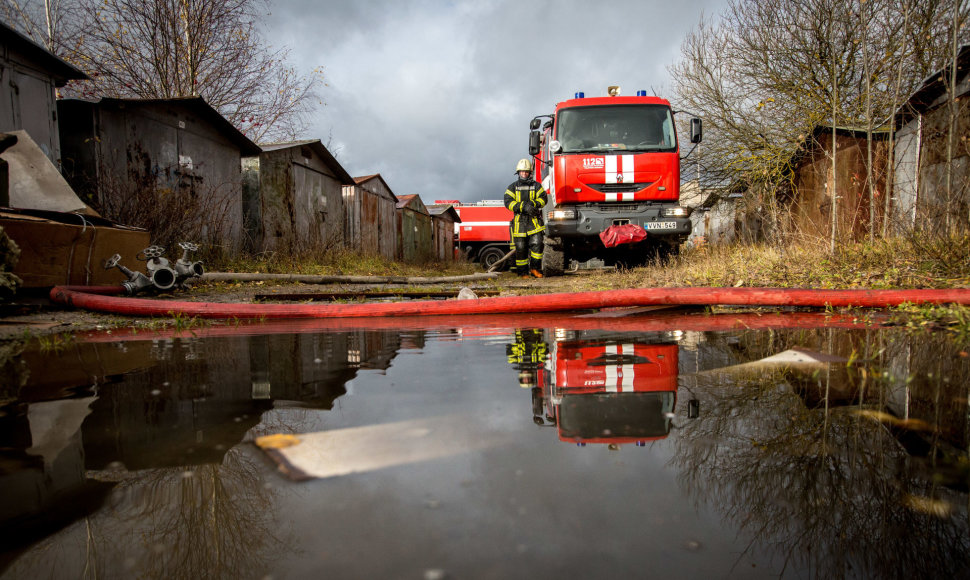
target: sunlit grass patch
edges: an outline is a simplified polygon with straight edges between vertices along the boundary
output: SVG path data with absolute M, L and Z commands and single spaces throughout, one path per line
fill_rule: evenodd
M 970 237 L 961 235 L 942 239 L 933 239 L 917 236 L 840 245 L 833 254 L 826 243 L 801 241 L 796 245 L 772 245 L 764 244 L 704 247 L 686 250 L 667 265 L 651 265 L 630 271 L 639 286 L 730 286 L 799 288 L 944 288 L 970 285 Z

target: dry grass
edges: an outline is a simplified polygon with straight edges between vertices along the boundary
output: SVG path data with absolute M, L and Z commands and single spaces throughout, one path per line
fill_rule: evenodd
M 806 288 L 936 288 L 965 287 L 970 285 L 970 236 L 960 236 L 947 239 L 898 238 L 867 243 L 844 245 L 833 254 L 823 244 L 782 247 L 759 245 L 708 247 L 686 252 L 666 266 L 654 265 L 630 271 L 632 286 L 728 286 Z
M 848 288 L 942 288 L 970 286 L 970 236 L 958 236 L 946 239 L 900 238 L 845 245 L 832 254 L 825 243 L 801 243 L 797 246 L 757 245 L 713 246 L 687 250 L 667 264 L 656 264 L 624 271 L 605 270 L 584 272 L 538 281 L 522 281 L 508 272 L 490 284 L 520 293 L 584 291 L 622 288 L 698 286 L 719 287 Z M 258 258 L 235 259 L 208 268 L 228 271 L 344 275 L 452 276 L 482 272 L 479 264 L 464 262 L 417 264 L 406 264 L 372 256 L 364 256 L 344 250 L 336 250 L 316 258 L 300 259 L 280 255 Z
M 481 271 L 479 265 L 466 262 L 407 264 L 372 255 L 363 255 L 346 250 L 332 250 L 314 257 L 298 258 L 279 253 L 267 256 L 237 258 L 216 263 L 210 269 L 214 271 L 282 273 L 317 275 L 438 276 L 447 276 L 471 274 Z

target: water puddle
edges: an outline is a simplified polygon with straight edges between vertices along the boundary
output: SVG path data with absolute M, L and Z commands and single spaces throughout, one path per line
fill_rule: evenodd
M 965 577 L 970 572 L 968 522 L 968 392 L 970 361 L 965 348 L 944 336 L 883 327 L 875 320 L 808 313 L 711 315 L 641 311 L 572 316 L 463 317 L 358 321 L 286 321 L 147 332 L 115 330 L 4 347 L 0 443 L 0 518 L 3 543 L 2 578 L 70 577 L 521 577 L 666 577 Z

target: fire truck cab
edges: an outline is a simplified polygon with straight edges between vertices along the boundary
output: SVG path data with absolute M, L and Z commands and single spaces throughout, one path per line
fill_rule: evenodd
M 679 205 L 680 183 L 680 152 L 673 111 L 668 101 L 639 91 L 635 97 L 621 97 L 619 87 L 609 87 L 609 96 L 587 98 L 579 91 L 574 98 L 558 103 L 553 114 L 536 116 L 530 123 L 529 153 L 537 158 L 535 178 L 543 184 L 551 199 L 545 211 L 547 229 L 543 263 L 544 274 L 554 275 L 568 269 L 617 265 L 639 265 L 656 256 L 662 258 L 676 253 L 691 231 L 690 210 Z M 607 247 L 599 235 L 611 227 L 632 225 L 647 236 L 640 242 Z M 691 119 L 690 136 L 691 143 L 700 143 L 702 136 L 700 119 Z

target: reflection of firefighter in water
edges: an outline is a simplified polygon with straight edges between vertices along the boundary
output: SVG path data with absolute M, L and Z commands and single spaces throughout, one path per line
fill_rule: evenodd
M 528 329 L 515 331 L 515 342 L 506 347 L 508 362 L 519 372 L 518 379 L 521 387 L 532 389 L 534 402 L 538 398 L 541 407 L 541 390 L 547 387 L 549 378 L 545 365 L 548 354 L 548 347 L 543 338 L 543 331 L 539 329 Z

